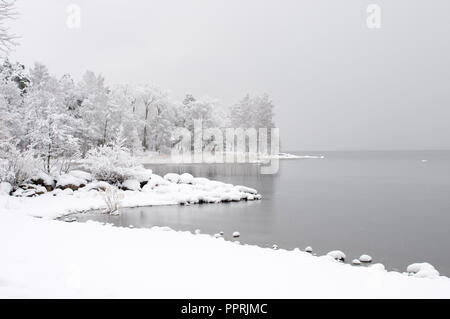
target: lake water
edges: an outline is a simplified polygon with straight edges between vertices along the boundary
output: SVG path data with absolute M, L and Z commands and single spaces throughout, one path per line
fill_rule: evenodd
M 229 240 L 232 232 L 238 231 L 242 234 L 238 240 L 242 243 L 270 247 L 275 244 L 284 249 L 302 248 L 312 246 L 317 254 L 324 254 L 331 250 L 343 250 L 349 262 L 364 253 L 371 255 L 375 262 L 381 262 L 388 268 L 404 271 L 409 263 L 427 261 L 434 265 L 442 274 L 450 275 L 450 152 L 317 152 L 326 159 L 281 160 L 279 173 L 275 175 L 260 175 L 258 165 L 251 164 L 175 165 L 150 165 L 155 173 L 162 175 L 168 172 L 188 172 L 194 175 L 255 188 L 263 195 L 263 201 L 207 205 L 152 207 L 124 209 L 122 215 L 116 216 L 94 213 L 78 215 L 80 221 L 93 220 L 111 223 L 118 226 L 150 227 L 155 226 L 168 226 L 176 230 L 189 230 L 201 229 L 202 233 L 212 234 L 224 231 Z

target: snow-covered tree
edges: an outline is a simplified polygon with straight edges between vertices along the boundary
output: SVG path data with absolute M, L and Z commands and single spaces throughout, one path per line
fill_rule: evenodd
M 229 117 L 231 126 L 235 128 L 273 128 L 274 126 L 273 118 L 274 114 L 273 110 L 274 106 L 267 93 L 260 96 L 251 97 L 247 95 L 241 100 L 230 108 Z
M 80 98 L 80 105 L 78 111 L 78 115 L 82 120 L 82 124 L 78 129 L 77 136 L 80 139 L 82 152 L 85 153 L 93 146 L 105 145 L 110 137 L 111 129 L 111 118 L 116 105 L 109 104 L 109 90 L 105 85 L 105 81 L 103 77 L 99 75 L 98 76 L 88 70 L 83 77 L 83 81 L 79 84 Z
M 14 40 L 17 37 L 11 34 L 10 30 L 6 25 L 6 21 L 14 18 L 17 14 L 15 10 L 15 0 L 0 0 L 0 51 L 6 53 L 16 44 Z
M 75 129 L 78 124 L 68 111 L 64 102 L 64 97 L 60 89 L 59 82 L 54 78 L 50 76 L 45 66 L 37 63 L 34 68 L 30 71 L 30 76 L 31 82 L 30 87 L 25 97 L 26 113 L 24 117 L 24 121 L 27 127 L 27 131 L 25 138 L 27 145 L 32 147 L 35 151 L 36 156 L 43 161 L 43 167 L 46 172 L 50 174 L 56 169 L 60 169 L 61 161 L 72 157 L 76 155 L 79 149 L 78 140 L 74 137 Z
M 148 150 L 150 146 L 148 132 L 149 134 L 149 120 L 152 114 L 152 110 L 154 113 L 156 110 L 156 106 L 161 104 L 165 100 L 168 98 L 168 91 L 163 90 L 158 87 L 148 85 L 144 85 L 137 88 L 137 93 L 143 105 L 143 126 L 143 130 L 142 145 L 145 150 Z

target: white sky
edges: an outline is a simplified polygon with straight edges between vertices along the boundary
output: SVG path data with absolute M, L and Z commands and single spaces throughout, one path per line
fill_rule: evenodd
M 55 76 L 70 73 L 79 79 L 86 69 L 103 74 L 108 83 L 151 83 L 170 89 L 178 99 L 188 92 L 198 96 L 207 95 L 220 99 L 226 104 L 232 104 L 246 94 L 269 93 L 276 104 L 277 124 L 281 131 L 283 150 L 407 149 L 450 149 L 450 2 L 446 0 L 371 0 L 153 0 L 149 1 L 137 0 L 18 0 L 18 8 L 21 15 L 12 25 L 14 32 L 21 36 L 20 45 L 10 58 L 29 65 L 36 61 L 46 64 Z M 366 26 L 366 8 L 369 3 L 378 3 L 382 9 L 382 29 L 370 31 Z M 73 30 L 66 27 L 66 8 L 71 2 L 81 6 L 81 29 Z

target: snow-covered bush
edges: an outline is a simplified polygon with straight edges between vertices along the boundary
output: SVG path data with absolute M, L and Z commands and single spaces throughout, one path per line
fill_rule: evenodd
M 3 158 L 0 162 L 0 182 L 7 182 L 14 186 L 18 186 L 28 180 L 38 172 L 39 161 L 35 157 L 34 151 L 30 149 L 21 152 L 13 143 L 4 143 L 0 150 L 0 159 Z
M 142 166 L 137 165 L 136 161 L 127 148 L 123 146 L 123 141 L 118 138 L 114 143 L 94 149 L 88 152 L 87 159 L 91 172 L 93 178 L 102 181 L 106 181 L 112 184 L 118 185 L 124 182 L 125 180 L 134 178 L 134 174 L 137 170 L 141 170 Z
M 106 209 L 105 213 L 114 214 L 119 214 L 120 212 L 121 202 L 123 198 L 123 193 L 117 188 L 113 186 L 108 186 L 110 187 L 107 187 L 104 193 L 102 193 L 104 200 L 106 204 Z

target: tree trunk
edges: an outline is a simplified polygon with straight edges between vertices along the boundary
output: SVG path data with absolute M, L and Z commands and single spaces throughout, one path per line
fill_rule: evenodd
M 142 145 L 145 151 L 149 150 L 148 149 L 147 138 L 147 124 L 149 109 L 149 105 L 146 105 L 145 118 L 144 130 L 143 137 L 143 141 Z
M 103 140 L 103 145 L 107 144 L 106 143 L 106 139 L 107 131 L 108 120 L 106 120 L 105 123 L 104 131 Z

